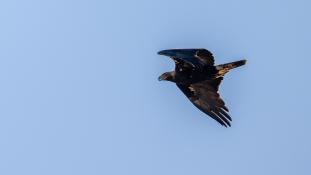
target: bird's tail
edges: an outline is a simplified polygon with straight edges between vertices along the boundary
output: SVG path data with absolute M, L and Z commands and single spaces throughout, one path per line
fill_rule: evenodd
M 237 61 L 229 63 L 218 65 L 217 64 L 216 68 L 218 71 L 218 76 L 223 76 L 230 70 L 234 68 L 239 67 L 245 64 L 246 62 L 246 60 L 239 60 L 241 61 Z

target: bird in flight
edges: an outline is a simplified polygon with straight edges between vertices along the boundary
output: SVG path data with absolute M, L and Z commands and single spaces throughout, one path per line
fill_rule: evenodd
M 175 70 L 170 72 L 165 72 L 159 77 L 159 81 L 164 80 L 174 82 L 177 86 L 197 108 L 218 122 L 222 125 L 226 127 L 231 126 L 230 122 L 233 121 L 232 120 L 228 113 L 229 111 L 224 102 L 221 98 L 218 92 L 220 83 L 223 79 L 224 75 L 230 70 L 237 67 L 244 65 L 246 62 L 246 60 L 242 60 L 224 64 L 214 66 L 214 58 L 211 52 L 205 49 L 171 49 L 169 50 L 162 50 L 157 54 L 170 57 L 175 63 Z

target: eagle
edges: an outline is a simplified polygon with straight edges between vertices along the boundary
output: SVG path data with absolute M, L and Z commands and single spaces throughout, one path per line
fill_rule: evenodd
M 232 119 L 228 113 L 229 111 L 224 102 L 221 98 L 219 94 L 219 86 L 225 74 L 230 70 L 237 67 L 244 65 L 246 62 L 246 60 L 241 60 L 224 64 L 219 65 L 215 65 L 214 57 L 212 53 L 205 49 L 201 48 L 199 49 L 172 49 L 159 51 L 158 54 L 170 57 L 175 63 L 175 70 L 173 71 L 163 73 L 158 79 L 160 81 L 164 80 L 172 82 L 176 84 L 177 86 L 197 108 L 215 120 L 222 125 L 226 127 L 231 126 L 230 121 L 231 123 Z

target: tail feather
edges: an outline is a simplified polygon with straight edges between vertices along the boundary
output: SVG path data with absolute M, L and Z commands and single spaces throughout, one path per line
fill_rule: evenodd
M 246 60 L 239 60 L 241 61 L 237 61 L 229 63 L 218 65 L 217 64 L 216 68 L 218 71 L 218 76 L 223 76 L 230 70 L 234 68 L 239 67 L 246 64 Z

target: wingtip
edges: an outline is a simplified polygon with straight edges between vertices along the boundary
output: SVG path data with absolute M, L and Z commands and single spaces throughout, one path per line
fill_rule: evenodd
M 231 127 L 231 123 L 229 122 L 227 122 L 224 124 L 221 125 L 224 126 L 226 128 Z
M 221 126 L 224 126 L 226 128 L 230 128 L 231 126 L 230 122 L 229 124 L 225 124 Z
M 225 111 L 229 112 L 229 109 L 225 106 L 222 107 Z

